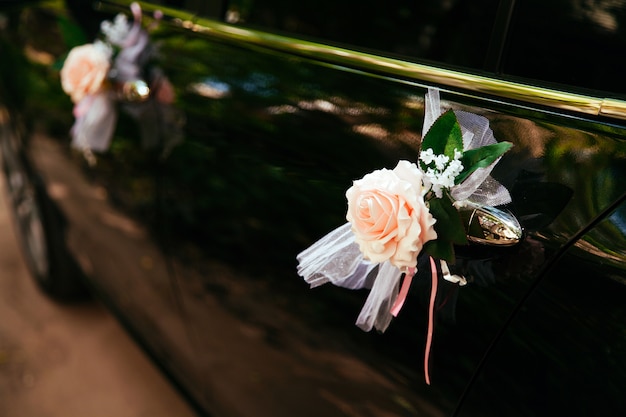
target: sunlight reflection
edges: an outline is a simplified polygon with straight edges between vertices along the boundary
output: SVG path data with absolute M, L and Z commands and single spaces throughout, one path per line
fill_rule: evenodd
M 357 133 L 369 136 L 373 138 L 381 140 L 387 138 L 390 132 L 378 124 L 366 124 L 364 125 L 358 125 L 354 126 L 353 131 Z
M 228 84 L 218 81 L 210 79 L 206 79 L 200 82 L 190 84 L 188 88 L 191 92 L 195 93 L 204 97 L 215 99 L 221 99 L 227 97 L 230 93 L 230 87 Z
M 574 5 L 574 9 L 578 9 L 577 14 L 586 18 L 592 21 L 599 26 L 609 32 L 614 32 L 618 30 L 619 26 L 616 14 L 621 12 L 623 9 L 625 4 L 624 0 L 580 0 Z

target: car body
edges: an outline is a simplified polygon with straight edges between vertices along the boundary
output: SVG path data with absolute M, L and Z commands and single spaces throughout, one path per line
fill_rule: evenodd
M 56 298 L 70 299 L 84 292 L 83 284 L 102 298 L 202 414 L 217 416 L 473 416 L 622 415 L 626 410 L 626 289 L 626 93 L 622 73 L 624 8 L 623 4 L 536 1 L 370 2 L 192 1 L 140 2 L 160 69 L 170 82 L 174 96 L 166 107 L 122 100 L 110 148 L 91 154 L 71 148 L 72 102 L 62 89 L 59 71 L 70 48 L 96 37 L 101 21 L 129 11 L 129 1 L 69 2 L 2 2 L 0 82 L 0 136 L 5 175 L 25 256 L 40 287 Z M 455 266 L 470 282 L 464 287 L 441 281 L 430 358 L 431 385 L 423 382 L 430 280 L 419 272 L 402 310 L 384 333 L 362 331 L 353 324 L 368 292 L 327 285 L 312 290 L 297 274 L 296 255 L 346 220 L 345 193 L 353 181 L 374 170 L 417 158 L 424 117 L 424 96 L 430 87 L 439 89 L 444 106 L 485 116 L 497 140 L 513 143 L 492 173 L 510 192 L 513 201 L 506 206 L 524 228 L 524 239 L 512 248 L 471 244 L 457 248 Z M 154 11 L 164 14 L 152 25 Z

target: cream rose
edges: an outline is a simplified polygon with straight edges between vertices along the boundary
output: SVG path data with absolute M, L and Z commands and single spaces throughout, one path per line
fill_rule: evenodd
M 78 102 L 87 95 L 94 94 L 100 90 L 105 80 L 110 67 L 110 52 L 105 45 L 99 44 L 85 44 L 72 49 L 66 59 L 60 73 L 62 86 L 63 90 L 69 95 L 74 103 Z
M 347 221 L 351 223 L 351 227 L 361 251 L 366 259 L 376 263 L 380 263 L 388 260 L 403 271 L 416 266 L 418 256 L 426 242 L 438 238 L 433 226 L 436 221 L 429 211 L 423 199 L 424 189 L 421 172 L 416 165 L 407 161 L 400 161 L 393 170 L 383 169 L 375 171 L 354 182 L 352 187 L 346 192 L 348 203 Z

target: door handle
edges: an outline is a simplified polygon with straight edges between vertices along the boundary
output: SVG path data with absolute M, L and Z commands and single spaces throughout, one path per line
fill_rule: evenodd
M 457 207 L 466 228 L 467 237 L 470 242 L 491 246 L 513 246 L 521 241 L 523 234 L 523 230 L 517 218 L 508 210 L 502 210 L 492 206 L 488 206 L 474 203 L 468 201 L 460 202 Z

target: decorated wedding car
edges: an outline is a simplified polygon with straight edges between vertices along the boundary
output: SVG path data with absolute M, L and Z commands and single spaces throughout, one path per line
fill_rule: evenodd
M 626 64 L 619 59 L 626 47 L 626 5 L 622 2 L 508 0 L 291 2 L 274 0 L 80 1 L 0 1 L 0 149 L 7 193 L 24 259 L 42 292 L 64 303 L 95 296 L 109 307 L 201 415 L 273 417 L 366 416 L 614 416 L 626 414 L 626 81 Z

